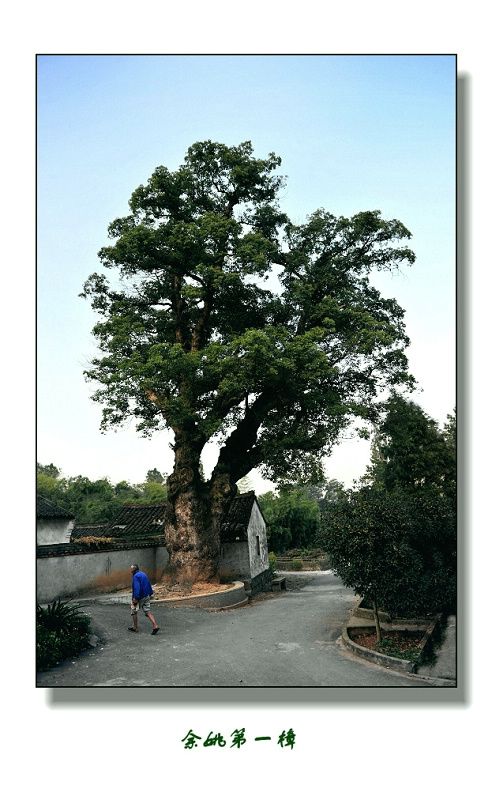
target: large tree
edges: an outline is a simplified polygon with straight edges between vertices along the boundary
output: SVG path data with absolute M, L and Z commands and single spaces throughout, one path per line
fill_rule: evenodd
M 281 163 L 275 153 L 262 160 L 254 157 L 250 141 L 231 147 L 207 141 L 190 146 L 182 166 L 173 172 L 162 166 L 131 195 L 129 215 L 115 220 L 108 228 L 114 244 L 100 249 L 103 267 L 119 270 L 120 284 L 96 273 L 89 277 L 82 292 L 102 318 L 93 331 L 101 351 L 85 374 L 99 385 L 92 398 L 103 405 L 102 430 L 119 426 L 134 417 L 143 436 L 163 427 L 173 432 L 174 468 L 168 480 L 167 542 L 173 579 L 189 584 L 198 579 L 212 580 L 217 577 L 220 521 L 236 491 L 236 482 L 257 466 L 268 479 L 307 476 L 355 418 L 375 421 L 379 389 L 409 381 L 404 350 L 408 343 L 404 330 L 403 311 L 393 299 L 385 299 L 370 283 L 371 270 L 393 270 L 414 261 L 414 252 L 399 243 L 411 234 L 398 220 L 383 221 L 379 211 L 361 212 L 350 218 L 336 217 L 322 209 L 309 216 L 305 224 L 294 225 L 279 208 L 278 195 L 285 181 L 274 173 Z M 201 452 L 211 439 L 219 445 L 217 463 L 206 481 L 201 470 Z

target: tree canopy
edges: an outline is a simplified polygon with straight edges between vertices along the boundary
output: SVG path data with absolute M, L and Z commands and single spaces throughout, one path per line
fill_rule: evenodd
M 231 147 L 205 140 L 189 147 L 182 166 L 173 172 L 161 165 L 131 196 L 128 215 L 115 220 L 108 228 L 114 244 L 102 248 L 99 255 L 104 268 L 119 271 L 119 285 L 100 274 L 91 274 L 82 291 L 101 318 L 92 330 L 100 349 L 85 376 L 99 385 L 92 398 L 103 405 L 102 430 L 117 427 L 133 417 L 142 436 L 164 427 L 173 432 L 174 470 L 168 481 L 170 509 L 167 527 L 175 560 L 187 549 L 189 561 L 207 551 L 212 572 L 218 551 L 218 521 L 239 480 L 256 467 L 270 480 L 312 478 L 318 464 L 354 420 L 376 421 L 378 412 L 376 400 L 381 389 L 413 382 L 407 371 L 404 313 L 394 299 L 385 299 L 370 283 L 372 270 L 395 270 L 414 261 L 414 252 L 399 243 L 412 235 L 399 220 L 384 220 L 379 211 L 363 211 L 349 218 L 318 209 L 302 224 L 294 224 L 279 208 L 278 196 L 286 181 L 274 173 L 282 161 L 273 152 L 263 159 L 255 158 L 250 141 Z M 200 454 L 210 440 L 219 444 L 219 457 L 208 483 L 200 473 Z M 207 521 L 209 533 L 198 533 L 192 518 Z
M 356 593 L 373 602 L 377 613 L 377 606 L 382 606 L 391 614 L 409 616 L 453 609 L 456 603 L 457 578 L 456 451 L 456 415 L 448 415 L 448 421 L 443 431 L 417 404 L 393 393 L 386 404 L 386 416 L 379 427 L 373 441 L 371 463 L 358 491 L 349 492 L 322 513 L 318 541 L 329 553 L 334 567 L 346 585 L 351 586 Z
M 437 423 L 417 404 L 393 392 L 385 405 L 386 414 L 376 432 L 373 442 L 370 465 L 363 482 L 391 491 L 398 488 L 409 492 L 432 491 L 454 497 L 456 490 L 456 413 L 449 414 L 447 423 L 441 431 Z
M 456 602 L 456 518 L 454 505 L 444 496 L 424 493 L 417 495 L 401 491 L 387 492 L 368 487 L 359 491 L 347 493 L 344 499 L 334 504 L 322 518 L 318 542 L 329 554 L 332 565 L 346 585 L 352 587 L 357 594 L 393 615 L 412 616 L 450 610 Z

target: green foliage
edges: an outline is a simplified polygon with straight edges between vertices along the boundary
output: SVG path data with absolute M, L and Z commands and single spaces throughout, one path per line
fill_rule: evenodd
M 258 497 L 259 504 L 267 524 L 267 538 L 270 546 L 274 551 L 282 553 L 290 547 L 309 547 L 313 542 L 316 536 L 319 518 L 319 507 L 317 501 L 309 497 L 305 489 L 283 486 L 276 496 L 272 491 Z
M 373 440 L 370 466 L 363 482 L 390 491 L 401 489 L 408 492 L 435 492 L 452 497 L 456 494 L 456 417 L 448 414 L 448 423 L 444 431 L 440 431 L 437 423 L 428 416 L 420 406 L 393 393 L 386 405 L 386 417 L 379 427 Z
M 81 612 L 81 605 L 75 605 L 59 600 L 57 600 L 45 607 L 37 606 L 36 615 L 37 669 L 42 670 L 50 669 L 62 660 L 76 655 L 89 646 L 91 620 L 85 613 Z
M 396 658 L 410 661 L 413 663 L 418 663 L 421 657 L 422 652 L 419 641 L 417 636 L 415 636 L 415 647 L 402 647 L 402 646 L 397 637 L 386 637 L 376 644 L 374 649 L 378 652 L 384 653 L 385 655 Z
M 112 484 L 106 477 L 93 481 L 83 476 L 64 478 L 57 467 L 48 473 L 45 468 L 38 466 L 37 490 L 42 496 L 74 515 L 78 524 L 94 524 L 107 522 L 113 519 L 126 502 L 143 503 L 165 502 L 167 498 L 167 487 L 160 482 L 148 481 L 144 484 L 132 485 L 125 481 Z M 146 474 L 155 476 L 156 470 L 151 470 Z
M 158 470 L 154 468 L 154 469 L 148 471 L 146 477 L 146 483 L 155 483 L 163 485 L 166 483 L 166 477 Z
M 362 489 L 358 492 L 348 493 L 344 500 L 323 511 L 320 539 L 329 551 L 335 568 L 345 582 L 360 595 L 375 602 L 391 614 L 405 616 L 454 609 L 456 602 L 456 417 L 450 414 L 444 431 L 415 403 L 393 393 L 385 405 L 386 416 L 373 437 L 370 466 L 361 482 Z
M 52 463 L 48 465 L 42 465 L 37 462 L 37 474 L 41 474 L 54 479 L 58 478 L 60 474 L 60 470 L 55 466 Z
M 159 483 L 152 481 L 148 481 L 141 486 L 142 493 L 141 497 L 137 498 L 132 502 L 143 504 L 149 503 L 164 502 L 167 500 L 167 487 Z
M 182 166 L 172 173 L 162 165 L 131 195 L 129 215 L 112 221 L 108 233 L 114 243 L 98 253 L 104 269 L 119 271 L 120 283 L 94 273 L 85 283 L 83 295 L 101 317 L 93 332 L 101 349 L 85 376 L 97 385 L 93 398 L 103 406 L 102 429 L 116 428 L 132 417 L 144 437 L 163 427 L 174 431 L 176 458 L 185 450 L 194 472 L 205 444 L 212 438 L 221 445 L 217 471 L 228 474 L 234 483 L 257 466 L 268 479 L 313 479 L 321 456 L 326 454 L 355 417 L 374 422 L 378 413 L 375 398 L 383 387 L 411 383 L 404 350 L 408 343 L 403 324 L 403 311 L 394 300 L 385 299 L 368 281 L 372 270 L 395 270 L 414 261 L 413 251 L 397 243 L 412 236 L 399 220 L 383 220 L 379 211 L 363 211 L 350 218 L 336 217 L 320 208 L 303 224 L 295 226 L 279 208 L 278 197 L 285 181 L 274 173 L 282 161 L 273 152 L 263 159 L 254 158 L 251 141 L 232 147 L 204 140 L 189 147 Z M 278 274 L 280 290 L 272 291 L 267 277 Z
M 277 572 L 277 566 L 276 557 L 274 552 L 269 552 L 269 568 L 272 579 L 276 576 Z
M 303 567 L 303 563 L 301 559 L 299 558 L 293 558 L 290 564 L 290 568 L 294 571 L 301 571 Z
M 351 587 L 360 596 L 375 602 L 389 613 L 398 616 L 412 616 L 452 609 L 456 601 L 456 510 L 451 498 L 434 494 L 411 495 L 403 492 L 386 492 L 373 489 L 364 489 L 358 492 L 348 493 L 346 499 L 335 504 L 322 517 L 318 541 L 329 553 L 333 567 L 346 585 Z

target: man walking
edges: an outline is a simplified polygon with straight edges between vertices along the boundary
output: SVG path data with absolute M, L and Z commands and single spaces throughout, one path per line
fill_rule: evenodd
M 137 613 L 140 608 L 149 619 L 153 625 L 152 636 L 158 633 L 159 629 L 153 616 L 150 612 L 150 597 L 154 593 L 149 579 L 145 573 L 139 570 L 138 565 L 132 565 L 130 569 L 132 573 L 132 594 L 131 613 L 133 621 L 133 626 L 127 629 L 132 632 L 138 632 Z

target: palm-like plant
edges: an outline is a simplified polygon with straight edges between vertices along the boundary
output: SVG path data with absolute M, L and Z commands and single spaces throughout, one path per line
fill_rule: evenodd
M 37 650 L 37 664 L 39 669 L 48 669 L 61 660 L 76 655 L 88 646 L 90 631 L 90 617 L 81 611 L 81 605 L 58 599 L 44 607 L 38 604 L 36 610 Z

